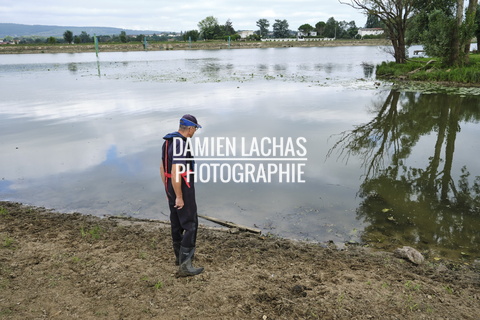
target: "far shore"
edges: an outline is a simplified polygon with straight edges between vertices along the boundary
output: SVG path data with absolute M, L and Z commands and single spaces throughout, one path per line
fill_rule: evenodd
M 230 43 L 222 41 L 199 41 L 190 43 L 188 42 L 158 42 L 148 43 L 146 50 L 142 43 L 137 42 L 133 43 L 118 44 L 99 44 L 99 52 L 116 52 L 139 51 L 156 51 L 179 50 L 207 50 L 230 49 L 265 48 L 309 47 L 359 46 L 383 46 L 390 45 L 389 40 L 380 40 L 345 40 L 323 41 L 283 41 L 273 42 L 245 41 L 235 41 Z M 91 44 L 70 44 L 72 45 L 61 44 L 47 45 L 49 44 L 37 45 L 0 45 L 0 54 L 28 54 L 51 53 L 70 53 L 95 52 L 95 47 L 93 43 Z

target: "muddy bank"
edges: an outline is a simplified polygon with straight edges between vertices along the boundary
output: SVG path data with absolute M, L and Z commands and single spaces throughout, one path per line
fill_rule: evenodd
M 167 224 L 156 222 L 145 222 L 105 219 L 79 214 L 64 214 L 8 202 L 0 202 L 0 318 L 7 319 L 283 319 L 477 319 L 480 306 L 480 286 L 479 265 L 430 261 L 418 266 L 394 257 L 391 253 L 375 252 L 354 246 L 342 251 L 311 244 L 246 233 L 235 234 L 203 228 L 199 230 L 195 265 L 205 267 L 205 273 L 191 278 L 177 278 Z
M 374 46 L 389 45 L 390 43 L 385 40 L 337 40 L 335 41 L 300 41 L 278 42 L 246 42 L 239 41 L 233 42 L 229 45 L 227 42 L 219 41 L 207 42 L 203 41 L 193 42 L 191 44 L 187 42 L 173 42 L 151 43 L 147 46 L 147 51 L 184 50 L 207 50 L 230 49 L 259 48 L 305 47 L 320 47 L 343 46 Z M 0 54 L 37 53 L 66 53 L 95 52 L 95 48 L 93 44 L 83 45 L 4 45 L 0 46 Z M 125 44 L 99 44 L 99 52 L 105 52 L 145 51 L 144 46 L 140 43 L 127 43 Z

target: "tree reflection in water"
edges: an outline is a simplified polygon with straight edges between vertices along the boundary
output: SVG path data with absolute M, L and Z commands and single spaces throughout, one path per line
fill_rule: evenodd
M 357 217 L 368 223 L 362 236 L 362 240 L 377 247 L 388 249 L 402 245 L 413 245 L 434 255 L 453 257 L 473 258 L 478 257 L 480 250 L 480 176 L 472 177 L 466 165 L 461 168 L 453 168 L 456 139 L 461 130 L 460 123 L 476 122 L 480 120 L 479 97 L 463 97 L 456 95 L 435 94 L 431 95 L 391 90 L 385 101 L 373 107 L 375 117 L 365 125 L 356 126 L 353 130 L 341 133 L 339 139 L 329 151 L 328 157 L 334 153 L 347 162 L 352 155 L 361 159 L 365 174 L 358 194 L 363 200 L 357 210 Z M 415 167 L 406 165 L 408 159 L 421 137 L 429 135 L 436 137 L 432 155 L 425 162 L 427 167 Z M 455 182 L 452 176 L 452 168 L 462 172 Z

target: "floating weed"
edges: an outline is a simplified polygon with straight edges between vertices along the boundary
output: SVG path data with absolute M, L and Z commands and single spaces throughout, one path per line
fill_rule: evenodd
M 451 95 L 468 96 L 480 96 L 480 87 L 463 87 L 445 86 L 440 84 L 434 83 L 410 82 L 406 83 L 400 83 L 393 86 L 393 88 L 405 92 L 418 92 L 424 94 L 439 94 L 439 93 Z

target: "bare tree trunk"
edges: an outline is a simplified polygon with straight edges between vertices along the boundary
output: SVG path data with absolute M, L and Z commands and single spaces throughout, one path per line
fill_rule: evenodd
M 406 61 L 406 55 L 405 50 L 406 50 L 404 38 L 403 36 L 398 36 L 398 30 L 396 35 L 395 32 L 389 29 L 389 34 L 394 52 L 393 53 L 395 60 L 396 63 L 405 63 Z

